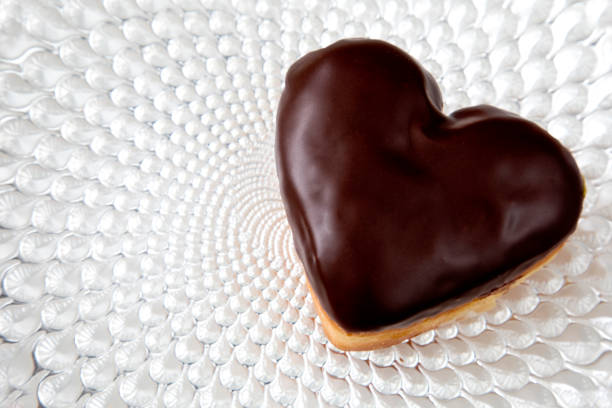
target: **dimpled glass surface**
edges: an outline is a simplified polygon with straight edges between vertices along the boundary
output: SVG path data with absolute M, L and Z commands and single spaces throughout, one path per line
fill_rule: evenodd
M 425 407 L 611 407 L 612 401 L 612 5 L 608 0 L 539 0 L 534 2 L 489 0 L 427 1 L 134 0 L 0 0 L 0 407 L 274 407 L 278 406 Z M 417 58 L 439 80 L 447 111 L 486 102 L 516 112 L 546 128 L 573 152 L 588 185 L 584 209 L 577 230 L 555 260 L 499 300 L 495 309 L 431 331 L 396 346 L 371 352 L 341 352 L 328 343 L 316 316 L 281 203 L 274 163 L 275 113 L 287 68 L 301 55 L 341 38 L 362 36 L 389 40 Z

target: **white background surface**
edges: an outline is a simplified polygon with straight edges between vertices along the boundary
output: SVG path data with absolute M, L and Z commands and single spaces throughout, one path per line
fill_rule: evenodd
M 0 406 L 99 407 L 275 406 L 562 407 L 612 407 L 612 4 L 607 0 L 510 2 L 493 0 L 431 1 L 218 1 L 88 0 L 60 1 L 0 0 L 0 379 Z M 344 37 L 384 38 L 405 49 L 430 70 L 441 86 L 447 111 L 484 102 L 517 112 L 546 128 L 572 150 L 585 176 L 588 191 L 579 228 L 555 261 L 501 299 L 495 310 L 424 334 L 398 346 L 373 352 L 343 353 L 329 346 L 315 315 L 279 197 L 273 153 L 275 111 L 286 70 L 298 56 Z

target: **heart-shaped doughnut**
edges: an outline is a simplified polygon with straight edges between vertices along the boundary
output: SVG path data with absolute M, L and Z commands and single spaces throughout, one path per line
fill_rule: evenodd
M 325 331 L 334 345 L 347 350 L 361 350 L 390 345 L 463 315 L 468 310 L 485 308 L 499 293 L 551 257 L 577 225 L 584 195 L 583 181 L 572 155 L 542 128 L 511 113 L 485 105 L 461 109 L 449 115 L 442 114 L 442 96 L 432 76 L 405 52 L 385 42 L 372 40 L 344 40 L 300 58 L 288 71 L 277 115 L 276 158 L 282 196 L 297 251 L 303 265 Z

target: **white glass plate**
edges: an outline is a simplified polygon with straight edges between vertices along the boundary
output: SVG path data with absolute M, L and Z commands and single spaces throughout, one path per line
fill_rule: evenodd
M 611 407 L 612 401 L 612 5 L 609 0 L 544 0 L 531 2 L 491 0 L 430 1 L 130 0 L 0 0 L 0 402 L 2 406 L 92 407 L 326 406 L 447 407 Z M 342 38 L 363 36 L 388 40 L 412 54 L 438 79 L 448 112 L 477 103 L 489 103 L 518 113 L 542 125 L 572 150 L 587 182 L 585 208 L 577 230 L 555 261 L 503 297 L 494 310 L 426 333 L 394 347 L 371 352 L 343 353 L 328 343 L 316 317 L 294 249 L 279 194 L 274 161 L 275 112 L 287 68 L 302 54 Z

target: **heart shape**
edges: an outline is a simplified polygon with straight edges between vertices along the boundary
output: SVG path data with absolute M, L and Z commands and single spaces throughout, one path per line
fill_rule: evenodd
M 281 190 L 297 253 L 305 267 L 308 281 L 324 311 L 346 332 L 366 332 L 403 327 L 488 294 L 513 281 L 553 251 L 574 231 L 581 211 L 584 191 L 583 182 L 572 155 L 543 129 L 511 113 L 484 105 L 459 110 L 447 116 L 442 113 L 442 94 L 430 74 L 402 50 L 378 40 L 344 40 L 300 58 L 289 70 L 277 115 L 276 159 Z

